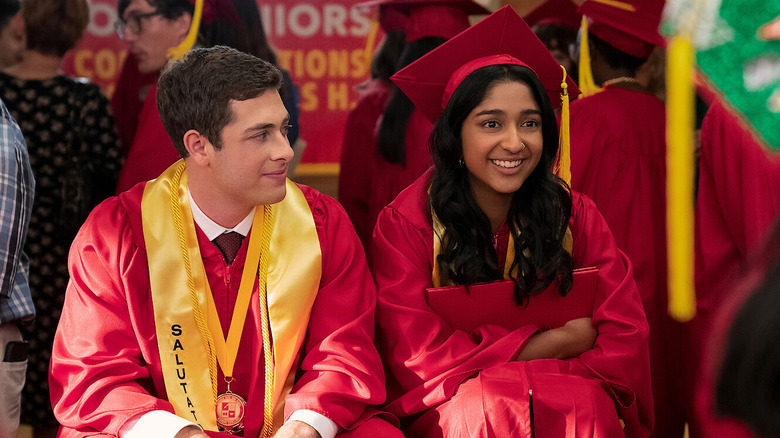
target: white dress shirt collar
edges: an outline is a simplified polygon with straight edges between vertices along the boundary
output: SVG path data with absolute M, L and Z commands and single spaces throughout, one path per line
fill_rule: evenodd
M 208 217 L 198 206 L 193 199 L 190 191 L 188 189 L 188 195 L 194 220 L 196 224 L 200 227 L 209 240 L 213 240 L 220 235 L 227 232 L 234 231 L 245 237 L 247 236 L 252 226 L 254 214 L 256 207 L 252 209 L 248 215 L 238 224 L 232 228 L 226 228 L 218 224 Z

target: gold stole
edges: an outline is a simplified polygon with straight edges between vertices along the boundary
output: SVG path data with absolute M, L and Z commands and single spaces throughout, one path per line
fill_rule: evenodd
M 445 231 L 443 226 L 438 219 L 435 213 L 432 212 L 433 236 L 433 259 L 432 286 L 435 288 L 447 285 L 442 285 L 439 270 L 439 265 L 437 259 L 441 253 L 442 241 Z M 510 269 L 515 256 L 514 245 L 514 240 L 510 234 L 508 241 L 507 254 L 506 254 L 503 277 L 505 279 L 510 279 Z M 571 254 L 573 245 L 573 239 L 571 231 L 568 226 L 563 239 L 563 248 Z M 513 276 L 517 275 L 515 272 Z
M 146 244 L 157 339 L 167 396 L 177 415 L 200 424 L 207 430 L 217 431 L 215 410 L 216 390 L 216 365 L 214 343 L 208 330 L 207 298 L 208 282 L 199 249 L 187 191 L 187 177 L 184 162 L 180 160 L 167 169 L 160 177 L 146 184 L 141 204 L 144 238 Z M 322 267 L 319 240 L 310 208 L 300 189 L 288 180 L 286 184 L 287 194 L 283 201 L 272 205 L 273 231 L 270 241 L 267 280 L 268 317 L 272 342 L 273 376 L 265 375 L 266 388 L 273 388 L 271 409 L 275 419 L 271 428 L 274 432 L 281 424 L 280 418 L 284 408 L 284 398 L 291 390 L 297 365 L 297 357 L 305 337 L 311 309 L 319 288 Z

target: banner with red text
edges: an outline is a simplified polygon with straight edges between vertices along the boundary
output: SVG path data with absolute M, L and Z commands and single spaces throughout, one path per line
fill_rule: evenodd
M 357 0 L 338 0 L 320 1 L 288 0 L 262 1 L 258 2 L 266 33 L 277 53 L 281 67 L 289 71 L 300 92 L 300 136 L 308 143 L 302 157 L 302 163 L 323 164 L 338 163 L 348 110 L 355 106 L 357 97 L 355 86 L 368 78 L 370 61 L 366 51 L 366 41 L 373 19 L 373 11 L 353 7 Z M 124 43 L 115 33 L 113 24 L 117 19 L 116 0 L 89 0 L 91 19 L 84 40 L 66 57 L 64 68 L 67 74 L 89 78 L 102 87 L 107 96 L 111 96 L 127 52 Z

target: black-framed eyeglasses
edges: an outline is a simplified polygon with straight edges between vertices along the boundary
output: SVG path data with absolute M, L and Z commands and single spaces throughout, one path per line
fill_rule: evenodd
M 133 34 L 139 35 L 142 30 L 142 20 L 148 19 L 154 16 L 163 14 L 163 12 L 157 11 L 139 14 L 131 14 L 125 19 L 118 19 L 114 24 L 115 29 L 120 38 L 124 38 L 126 29 L 129 29 Z

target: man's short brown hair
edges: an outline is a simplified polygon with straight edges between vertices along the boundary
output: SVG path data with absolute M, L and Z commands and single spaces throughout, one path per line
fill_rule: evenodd
M 157 103 L 161 119 L 165 128 L 182 157 L 188 157 L 183 141 L 184 134 L 193 128 L 206 137 L 217 150 L 221 148 L 221 130 L 232 121 L 231 101 L 243 101 L 257 97 L 267 90 L 278 90 L 282 82 L 282 75 L 280 70 L 272 64 L 253 56 L 225 46 L 216 47 L 196 49 L 190 52 L 181 60 L 167 66 L 158 80 Z

